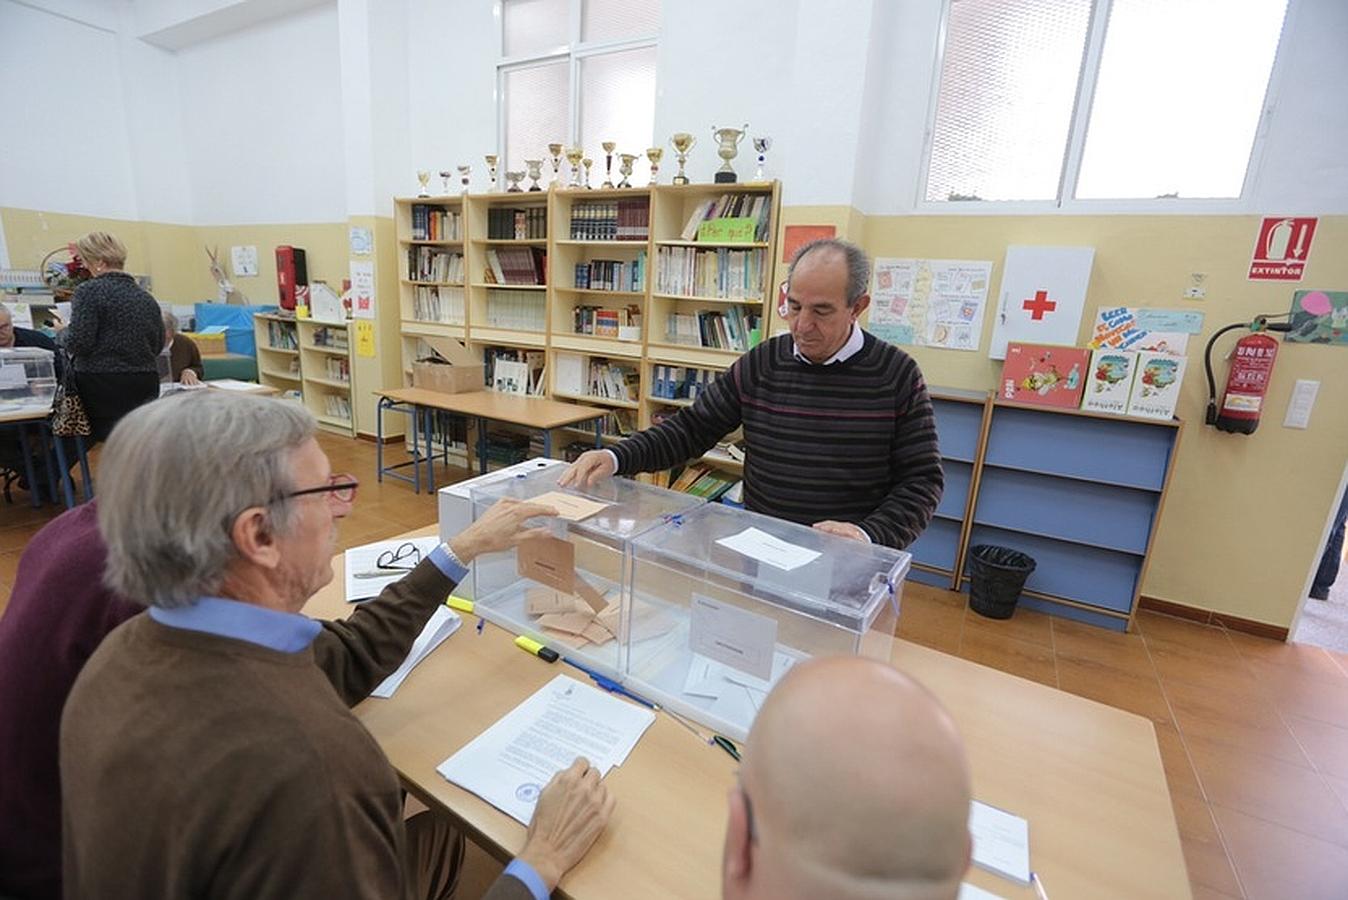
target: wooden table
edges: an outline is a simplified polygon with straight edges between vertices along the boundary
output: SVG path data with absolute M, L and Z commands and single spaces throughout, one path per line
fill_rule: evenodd
M 900 640 L 895 643 L 894 664 L 926 684 L 952 712 L 967 742 L 976 798 L 1029 819 L 1032 862 L 1050 897 L 1189 898 L 1190 889 L 1153 726 L 1144 718 Z M 561 895 L 588 900 L 719 897 L 726 792 L 733 785 L 736 765 L 727 755 L 702 743 L 667 716 L 660 714 L 625 762 L 606 778 L 618 801 L 611 824 L 585 860 L 563 880 Z M 379 742 L 408 790 L 433 807 L 448 811 L 480 845 L 505 860 L 522 848 L 526 830 L 512 819 L 436 773 L 437 765 L 565 669 L 526 654 L 513 645 L 513 636 L 489 623 L 479 636 L 470 621 L 413 671 L 392 699 L 366 699 L 354 712 Z M 334 558 L 335 580 L 311 599 L 304 612 L 316 617 L 341 618 L 351 611 L 343 596 L 343 557 Z M 1033 891 L 972 867 L 965 879 L 1007 898 L 1033 898 Z M 434 526 L 407 535 L 434 535 Z
M 24 458 L 25 476 L 29 484 L 31 504 L 35 507 L 41 506 L 40 487 L 32 463 L 27 426 L 34 425 L 38 430 L 37 436 L 43 452 L 51 496 L 55 499 L 59 485 L 67 509 L 74 508 L 75 502 L 73 484 L 66 459 L 63 440 L 57 438 L 51 430 L 51 408 L 0 413 L 0 426 L 13 426 L 19 436 L 21 451 Z M 87 501 L 94 496 L 84 437 L 75 436 L 74 441 L 81 470 L 82 492 L 83 500 Z M 49 438 L 56 458 L 58 472 L 53 471 L 47 451 L 47 442 Z
M 420 388 L 403 388 L 374 391 L 378 398 L 376 432 L 377 480 L 382 481 L 386 475 L 413 484 L 416 492 L 420 492 L 420 455 L 417 448 L 418 432 L 423 430 L 426 447 L 425 459 L 429 492 L 435 493 L 433 468 L 432 435 L 435 415 L 446 414 L 477 420 L 479 468 L 481 473 L 487 473 L 486 422 L 496 421 L 544 431 L 543 457 L 552 458 L 552 429 L 594 421 L 595 446 L 602 446 L 601 427 L 606 410 L 595 407 L 562 402 L 536 397 L 524 397 L 487 390 L 452 394 Z M 408 414 L 412 424 L 412 461 L 385 466 L 383 458 L 383 415 L 386 410 Z M 413 467 L 413 477 L 395 471 L 408 466 Z M 446 465 L 449 457 L 446 448 L 443 455 Z

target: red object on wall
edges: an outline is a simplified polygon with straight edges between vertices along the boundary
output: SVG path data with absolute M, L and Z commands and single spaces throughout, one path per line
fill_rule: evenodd
M 1270 384 L 1279 342 L 1268 334 L 1260 333 L 1245 336 L 1238 341 L 1232 356 L 1232 362 L 1215 426 L 1225 432 L 1249 434 L 1256 430 L 1262 410 L 1262 403 Z
M 1318 220 L 1316 217 L 1264 217 L 1253 252 L 1248 276 L 1248 280 L 1300 281 L 1302 277 Z
M 296 306 L 297 288 L 302 285 L 308 286 L 305 250 L 282 244 L 275 249 L 279 300 L 279 304 L 283 309 L 294 310 Z

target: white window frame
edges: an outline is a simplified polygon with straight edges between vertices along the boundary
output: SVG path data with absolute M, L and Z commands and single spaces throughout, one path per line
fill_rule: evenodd
M 1270 121 L 1274 115 L 1287 61 L 1283 42 L 1288 34 L 1294 33 L 1302 0 L 1287 0 L 1286 10 L 1239 197 L 1233 198 L 1147 198 L 1079 199 L 1075 197 L 1103 51 L 1112 0 L 1093 0 L 1059 184 L 1056 200 L 1021 200 L 933 201 L 926 198 L 951 0 L 943 0 L 939 33 L 935 49 L 922 158 L 915 200 L 915 210 L 925 214 L 968 214 L 991 215 L 1060 213 L 1079 214 L 1242 214 L 1258 212 L 1257 189 Z
M 506 75 L 512 72 L 564 61 L 568 62 L 568 132 L 562 139 L 566 147 L 575 146 L 579 140 L 581 117 L 580 76 L 581 64 L 585 59 L 623 51 L 658 47 L 659 33 L 615 40 L 582 42 L 583 0 L 569 0 L 568 43 L 533 54 L 508 57 L 504 56 L 504 0 L 495 0 L 494 11 L 497 21 L 496 137 L 497 151 L 504 163 L 506 148 L 506 118 L 503 111 Z

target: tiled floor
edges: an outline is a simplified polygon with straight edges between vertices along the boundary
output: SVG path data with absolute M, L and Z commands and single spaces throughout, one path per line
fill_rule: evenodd
M 963 596 L 917 584 L 906 586 L 899 631 L 901 637 L 1147 717 L 1154 722 L 1195 897 L 1203 898 L 1348 898 L 1348 656 L 1302 645 L 1283 644 L 1150 613 L 1141 614 L 1137 634 L 1117 634 L 1023 610 L 1006 622 L 990 621 L 966 610 Z M 436 519 L 435 499 L 396 482 L 375 483 L 372 444 L 322 436 L 335 470 L 354 473 L 363 481 L 353 514 L 340 525 L 343 548 L 430 524 Z M 0 503 L 0 610 L 7 601 L 20 551 L 31 535 L 54 513 Z

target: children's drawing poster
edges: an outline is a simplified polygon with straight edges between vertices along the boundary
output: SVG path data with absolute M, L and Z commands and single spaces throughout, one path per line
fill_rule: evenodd
M 1188 337 L 1201 331 L 1204 313 L 1197 311 L 1174 311 L 1134 307 L 1099 307 L 1088 346 L 1095 350 L 1101 348 L 1117 350 L 1161 352 L 1182 357 L 1186 353 Z
M 1294 292 L 1291 310 L 1291 330 L 1286 336 L 1287 341 L 1329 344 L 1348 344 L 1348 291 L 1329 291 L 1314 290 Z
M 880 338 L 896 344 L 927 346 L 976 352 L 980 344 L 983 315 L 993 263 L 986 261 L 880 258 L 875 261 L 868 330 Z

